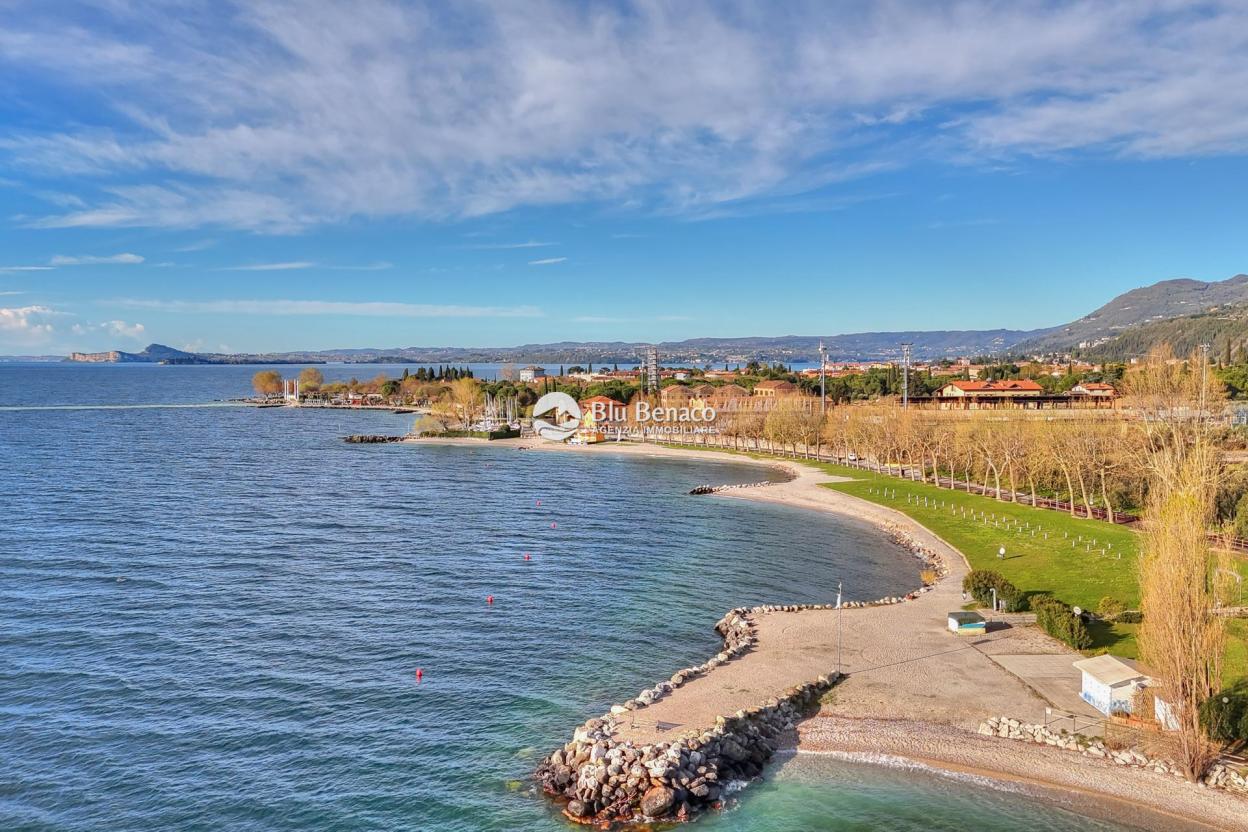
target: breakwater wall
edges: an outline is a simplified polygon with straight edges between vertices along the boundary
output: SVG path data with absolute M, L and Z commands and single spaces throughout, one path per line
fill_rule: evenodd
M 397 442 L 403 441 L 405 437 L 401 436 L 387 435 L 375 435 L 362 434 L 358 435 L 351 435 L 344 437 L 344 442 L 355 444 L 373 444 Z
M 723 639 L 723 650 L 702 664 L 686 668 L 623 703 L 612 706 L 607 714 L 587 721 L 575 730 L 571 741 L 542 760 L 534 775 L 544 792 L 562 803 L 565 816 L 580 823 L 599 824 L 689 820 L 704 810 L 719 808 L 728 789 L 759 776 L 789 730 L 800 720 L 817 712 L 820 698 L 844 677 L 832 671 L 790 688 L 756 706 L 717 717 L 714 726 L 704 726 L 668 741 L 640 744 L 617 739 L 616 728 L 639 718 L 647 707 L 672 694 L 677 688 L 756 648 L 758 615 L 837 609 L 836 604 L 799 604 L 795 605 L 765 605 L 731 610 L 714 627 Z M 912 553 L 924 567 L 942 576 L 948 571 L 942 559 L 898 527 L 881 526 L 892 540 Z M 931 590 L 928 585 L 902 596 L 889 596 L 873 601 L 846 601 L 841 606 L 851 608 L 899 604 Z
M 589 720 L 574 732 L 573 740 L 544 759 L 535 774 L 544 791 L 562 802 L 564 814 L 575 822 L 600 824 L 690 819 L 703 810 L 720 806 L 729 786 L 760 776 L 764 766 L 782 743 L 782 737 L 800 719 L 817 711 L 820 696 L 839 682 L 840 674 L 832 673 L 793 688 L 752 708 L 716 718 L 716 726 L 666 742 L 639 745 L 616 741 L 611 735 L 625 712 L 645 707 L 642 703 L 706 671 L 694 667 L 679 673 L 601 718 Z M 734 624 L 729 628 L 742 651 L 750 648 L 749 625 L 739 628 Z M 733 650 L 726 635 L 725 650 L 701 668 L 717 666 Z M 741 617 L 744 611 L 734 611 L 728 617 Z

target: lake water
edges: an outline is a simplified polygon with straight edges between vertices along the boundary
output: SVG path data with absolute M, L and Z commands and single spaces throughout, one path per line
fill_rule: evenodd
M 849 598 L 872 598 L 914 586 L 917 562 L 866 526 L 796 509 L 687 495 L 698 484 L 758 481 L 766 472 L 756 466 L 424 445 L 347 446 L 344 434 L 403 432 L 411 419 L 383 413 L 189 406 L 247 394 L 254 367 L 0 365 L 0 737 L 0 828 L 7 830 L 556 830 L 568 827 L 527 780 L 540 755 L 565 741 L 576 724 L 719 649 L 711 625 L 732 606 L 762 602 L 827 602 L 842 579 Z M 736 809 L 700 821 L 711 830 L 908 829 L 1110 829 L 1029 797 L 935 775 L 799 757 L 744 793 Z

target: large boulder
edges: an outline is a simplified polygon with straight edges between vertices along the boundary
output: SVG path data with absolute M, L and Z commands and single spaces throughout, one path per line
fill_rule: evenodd
M 642 797 L 640 806 L 644 815 L 657 818 L 666 815 L 671 809 L 675 800 L 675 795 L 672 789 L 662 786 L 653 786 Z

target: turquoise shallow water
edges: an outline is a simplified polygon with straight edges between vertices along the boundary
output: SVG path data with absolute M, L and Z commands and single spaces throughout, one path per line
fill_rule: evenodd
M 0 732 L 3 736 L 0 829 L 218 830 L 553 830 L 567 827 L 526 781 L 540 754 L 565 740 L 572 726 L 718 648 L 711 624 L 739 603 L 830 601 L 841 579 L 850 598 L 871 598 L 913 586 L 917 563 L 868 527 L 794 509 L 687 495 L 693 485 L 760 480 L 757 466 L 428 446 L 346 446 L 344 433 L 403 431 L 409 418 L 385 414 L 222 408 L 146 408 L 133 405 L 200 403 L 245 394 L 253 367 L 0 367 L 0 499 L 6 520 L 0 533 Z M 919 780 L 874 767 L 842 763 L 840 768 L 779 776 L 745 792 L 736 809 L 703 822 L 710 829 L 896 829 L 900 806 L 918 818 L 974 818 L 978 829 L 1016 829 L 1022 812 L 1053 830 L 1088 828 L 1059 808 L 952 780 L 927 790 Z M 375 374 L 377 368 L 327 368 L 326 375 Z

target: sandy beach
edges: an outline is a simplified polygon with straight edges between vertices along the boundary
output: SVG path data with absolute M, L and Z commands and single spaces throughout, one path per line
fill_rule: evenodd
M 634 712 L 617 731 L 618 738 L 640 744 L 671 739 L 685 731 L 713 727 L 718 716 L 759 705 L 789 688 L 840 669 L 849 676 L 825 698 L 818 715 L 798 726 L 798 751 L 843 754 L 870 762 L 875 754 L 1006 781 L 1024 781 L 1084 805 L 1098 796 L 1116 806 L 1114 818 L 1135 810 L 1138 824 L 1150 828 L 1248 830 L 1248 799 L 1153 772 L 1127 768 L 1059 749 L 974 734 L 982 719 L 1002 715 L 1043 724 L 1047 706 L 1072 707 L 1080 701 L 1064 691 L 1068 680 L 1060 676 L 1079 655 L 1032 628 L 998 626 L 985 638 L 972 641 L 948 633 L 944 617 L 962 606 L 961 581 L 969 567 L 961 554 L 935 535 L 899 512 L 821 486 L 835 479 L 802 463 L 758 460 L 759 464 L 785 467 L 793 478 L 761 488 L 738 489 L 707 497 L 739 500 L 744 505 L 771 502 L 836 513 L 903 534 L 942 557 L 950 573 L 929 591 L 905 603 L 849 609 L 756 614 L 757 643 L 755 649 L 682 686 L 654 704 Z M 743 462 L 751 459 L 712 450 L 692 450 L 626 443 L 592 446 L 572 446 L 527 439 L 495 441 L 489 447 L 581 453 L 636 455 Z M 921 563 L 916 557 L 913 590 L 918 588 Z M 480 440 L 445 440 L 457 444 L 481 445 Z M 899 547 L 898 557 L 912 557 Z M 846 599 L 857 597 L 846 587 Z

